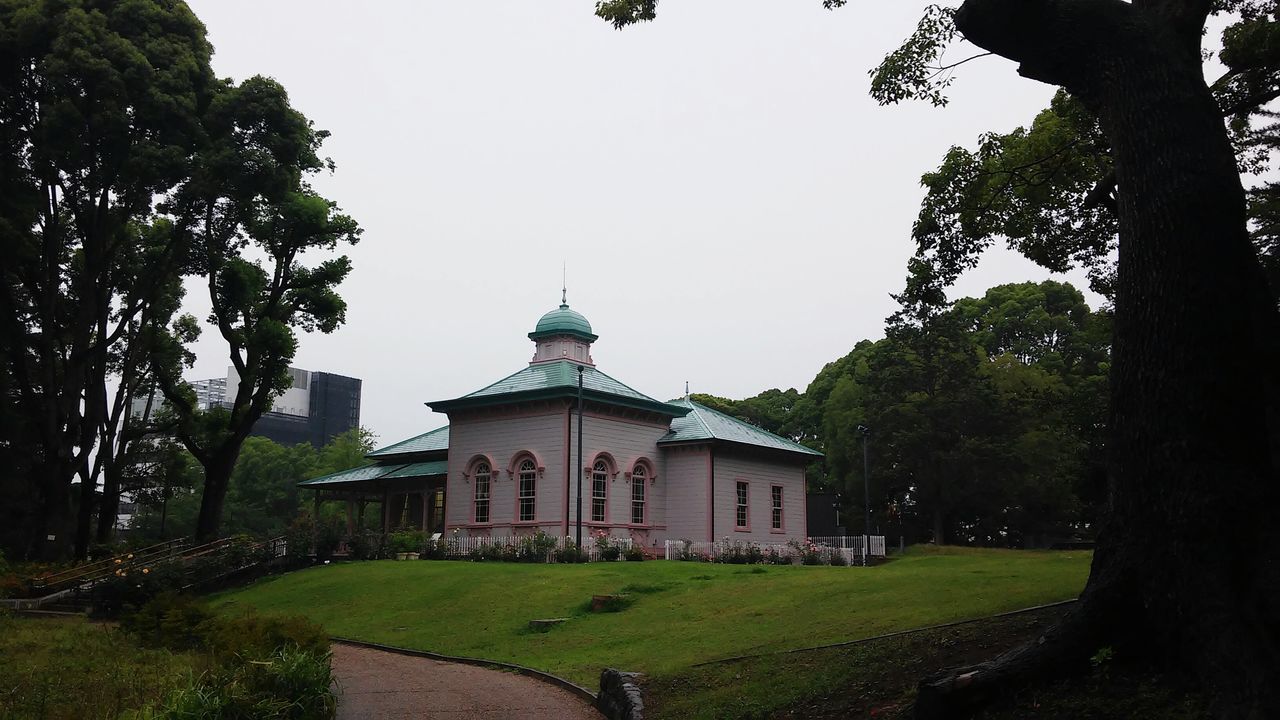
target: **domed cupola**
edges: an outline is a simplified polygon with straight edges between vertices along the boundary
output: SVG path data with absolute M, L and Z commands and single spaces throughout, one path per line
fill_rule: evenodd
M 589 321 L 581 314 L 571 309 L 567 303 L 567 292 L 562 295 L 562 302 L 559 307 L 544 314 L 528 337 L 538 345 L 532 363 L 546 362 L 558 360 L 570 360 L 589 365 L 594 365 L 590 355 L 590 345 L 599 337 L 593 333 Z

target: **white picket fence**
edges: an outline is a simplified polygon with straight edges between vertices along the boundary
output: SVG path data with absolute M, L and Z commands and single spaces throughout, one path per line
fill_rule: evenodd
M 672 560 L 689 558 L 696 559 L 713 560 L 734 549 L 740 550 L 747 547 L 754 547 L 767 555 L 772 553 L 798 561 L 799 555 L 795 546 L 783 543 L 766 543 L 733 541 L 703 542 L 677 540 L 666 540 L 665 545 L 665 559 Z M 840 554 L 849 566 L 863 564 L 863 536 L 809 537 L 814 544 L 824 564 L 830 564 L 832 555 Z M 870 557 L 885 557 L 885 536 L 870 536 Z
M 854 550 L 858 557 L 861 557 L 864 538 L 868 536 L 856 535 L 850 536 L 815 537 L 808 538 L 818 545 Z M 869 554 L 874 557 L 882 557 L 886 556 L 885 536 L 872 535 L 869 541 Z
M 474 551 L 487 547 L 512 547 L 519 548 L 532 540 L 532 536 L 471 536 L 447 535 L 440 540 L 448 558 L 453 559 L 468 559 Z M 601 548 L 593 537 L 584 537 L 583 542 L 588 561 L 601 561 Z M 553 561 L 555 551 L 574 545 L 574 537 L 554 537 L 556 543 L 554 548 L 546 553 L 545 561 L 549 562 Z M 619 548 L 623 553 L 632 547 L 632 539 L 628 537 L 609 537 L 609 544 Z

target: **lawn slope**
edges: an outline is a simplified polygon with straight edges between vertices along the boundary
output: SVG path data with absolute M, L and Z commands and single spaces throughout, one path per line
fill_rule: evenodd
M 224 613 L 251 606 L 264 613 L 300 613 L 319 622 L 334 635 L 436 652 L 514 662 L 554 673 L 594 688 L 600 668 L 610 666 L 662 675 L 708 660 L 748 653 L 813 646 L 996 613 L 1076 597 L 1088 576 L 1089 552 L 1044 552 L 919 548 L 892 562 L 874 568 L 743 566 L 661 561 L 575 565 L 531 565 L 434 561 L 339 563 L 271 578 L 213 599 Z M 619 613 L 587 614 L 582 609 L 592 594 L 630 592 L 635 603 Z M 547 633 L 532 633 L 525 628 L 529 619 L 565 616 L 573 619 Z

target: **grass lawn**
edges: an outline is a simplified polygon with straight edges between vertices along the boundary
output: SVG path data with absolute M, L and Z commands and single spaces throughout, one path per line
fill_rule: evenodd
M 275 577 L 212 599 L 224 613 L 251 606 L 264 613 L 301 613 L 321 623 L 330 633 L 384 644 L 513 662 L 548 671 L 594 689 L 602 666 L 641 671 L 655 677 L 674 676 L 695 663 L 734 655 L 811 646 L 986 615 L 1076 597 L 1087 579 L 1091 557 L 1089 552 L 1035 552 L 921 547 L 890 563 L 871 568 L 724 565 L 667 561 L 573 565 L 532 565 L 454 561 L 382 561 L 333 564 Z M 582 610 L 592 594 L 629 592 L 636 602 L 619 613 L 588 614 Z M 543 634 L 527 631 L 527 620 L 567 616 L 572 620 Z
M 90 623 L 83 618 L 26 618 L 0 613 L 0 718 L 19 720 L 72 720 L 117 719 L 124 712 L 159 700 L 171 688 L 182 683 L 196 663 L 190 655 L 142 649 L 120 631 L 108 625 Z

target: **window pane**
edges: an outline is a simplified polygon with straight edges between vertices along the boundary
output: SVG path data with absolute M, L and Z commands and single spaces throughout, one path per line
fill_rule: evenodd
M 634 524 L 643 524 L 645 520 L 644 515 L 646 487 L 645 474 L 643 468 L 636 468 L 632 477 L 632 503 L 631 522 Z
M 519 485 L 518 489 L 519 501 L 519 521 L 528 522 L 535 520 L 536 500 L 536 468 L 532 460 L 526 459 L 519 465 Z
M 738 482 L 736 486 L 737 501 L 735 522 L 737 527 L 746 527 L 748 524 L 748 484 L 745 482 Z
M 607 467 L 602 460 L 595 464 L 592 476 L 592 495 L 591 518 L 592 522 L 604 522 L 606 513 L 607 477 Z

